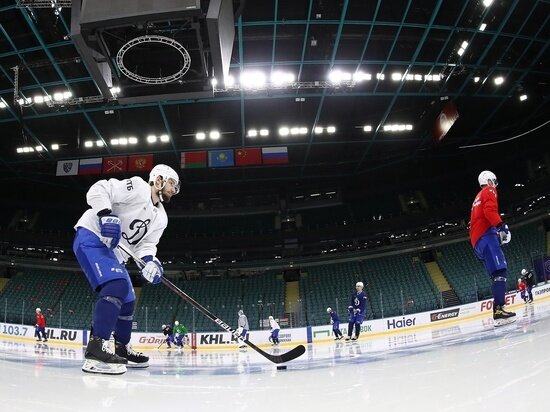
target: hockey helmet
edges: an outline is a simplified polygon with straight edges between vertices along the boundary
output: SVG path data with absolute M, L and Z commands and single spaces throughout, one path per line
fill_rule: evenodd
M 176 320 L 174 323 L 176 327 L 177 326 L 179 325 L 179 321 Z
M 41 309 L 40 308 L 36 308 L 36 313 L 40 313 L 41 311 Z
M 327 313 L 331 313 L 332 311 L 333 310 L 329 307 L 326 309 Z
M 238 314 L 239 316 L 244 315 L 244 311 L 242 309 L 238 311 Z
M 274 320 L 273 316 L 269 316 L 268 319 L 270 320 Z
M 494 187 L 498 186 L 498 181 L 496 176 L 493 172 L 486 170 L 480 173 L 478 177 L 478 181 L 480 186 L 488 185 Z
M 158 164 L 152 169 L 149 175 L 149 183 L 154 185 L 158 176 L 162 176 L 161 177 L 163 181 L 160 191 L 164 188 L 167 180 L 171 178 L 175 181 L 175 194 L 178 194 L 180 190 L 180 180 L 178 175 L 174 169 L 167 165 L 163 164 Z
M 356 288 L 364 288 L 364 286 L 363 282 L 357 282 L 356 284 Z
M 522 269 L 521 273 L 524 277 L 527 273 L 527 270 L 526 269 Z
M 518 278 L 518 282 L 521 282 L 523 280 L 520 278 Z
M 166 327 L 166 326 L 164 323 L 162 326 L 162 329 L 165 329 Z

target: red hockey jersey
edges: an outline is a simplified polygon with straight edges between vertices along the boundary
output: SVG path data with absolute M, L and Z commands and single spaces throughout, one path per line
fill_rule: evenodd
M 478 193 L 473 202 L 471 211 L 470 228 L 469 232 L 471 245 L 474 247 L 479 239 L 491 226 L 496 227 L 502 223 L 502 220 L 499 214 L 496 188 L 487 185 Z
M 37 313 L 36 316 L 36 324 L 40 327 L 45 327 L 46 325 L 46 323 L 44 315 L 41 313 Z

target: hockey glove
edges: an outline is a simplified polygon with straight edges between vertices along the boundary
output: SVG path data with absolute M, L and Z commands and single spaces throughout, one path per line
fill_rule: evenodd
M 508 225 L 504 224 L 502 224 L 498 227 L 497 228 L 497 232 L 499 236 L 500 243 L 502 244 L 506 244 L 510 242 L 511 240 L 511 234 L 509 230 Z
M 108 248 L 112 249 L 116 248 L 120 240 L 121 235 L 121 231 L 120 220 L 116 215 L 109 214 L 100 216 L 99 217 L 100 235 L 101 233 L 100 239 Z
M 150 255 L 148 255 L 141 258 L 147 263 L 142 269 L 141 273 L 144 278 L 149 282 L 153 284 L 157 284 L 160 283 L 161 278 L 163 274 L 163 268 L 161 262 L 157 258 Z

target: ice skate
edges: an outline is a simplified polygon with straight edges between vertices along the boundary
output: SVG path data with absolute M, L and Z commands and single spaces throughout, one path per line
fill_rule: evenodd
M 351 338 L 352 341 L 356 341 L 358 339 L 354 334 Z
M 115 354 L 115 353 L 110 346 L 109 341 L 96 336 L 91 336 L 85 352 L 85 362 L 82 368 L 82 371 L 89 373 L 109 374 L 116 375 L 124 374 L 126 371 L 126 364 L 128 363 L 126 359 Z
M 351 337 L 351 335 L 350 337 L 349 335 L 345 337 L 345 341 L 347 342 L 350 341 Z
M 493 314 L 494 326 L 497 327 L 512 323 L 516 321 L 516 313 L 512 312 L 505 311 L 503 307 L 499 305 L 494 308 Z
M 125 345 L 119 342 L 115 342 L 115 351 L 116 355 L 127 360 L 127 367 L 132 368 L 146 368 L 150 365 L 148 363 L 149 357 L 140 352 L 134 350 L 129 342 Z

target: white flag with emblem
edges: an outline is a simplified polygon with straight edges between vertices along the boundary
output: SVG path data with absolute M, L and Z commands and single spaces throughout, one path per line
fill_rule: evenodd
M 56 176 L 64 176 L 77 175 L 78 173 L 79 164 L 79 160 L 77 159 L 75 160 L 62 160 L 57 162 Z

